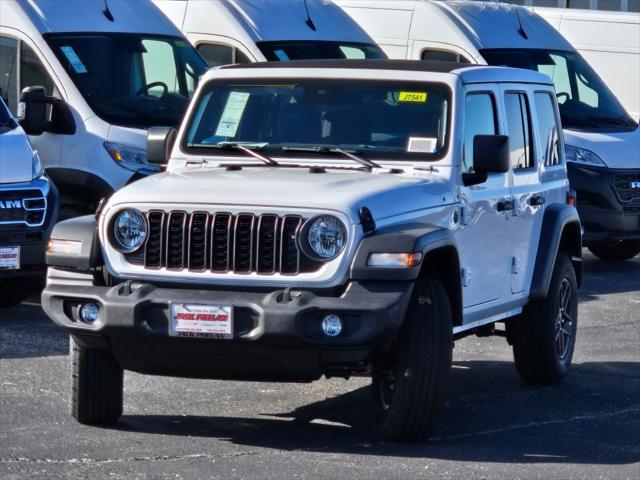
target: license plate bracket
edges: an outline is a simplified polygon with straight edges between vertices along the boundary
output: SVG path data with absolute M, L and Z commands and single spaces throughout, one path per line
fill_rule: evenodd
M 169 332 L 170 336 L 190 338 L 233 339 L 233 307 L 229 305 L 211 304 L 170 303 L 170 319 Z
M 20 269 L 20 260 L 21 248 L 18 246 L 14 246 L 10 247 L 0 247 L 0 270 L 16 270 Z

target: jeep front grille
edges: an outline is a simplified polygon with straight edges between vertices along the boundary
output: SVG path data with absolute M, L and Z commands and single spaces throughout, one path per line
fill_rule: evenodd
M 640 214 L 640 188 L 636 187 L 640 184 L 640 173 L 633 173 L 629 174 L 619 174 L 615 176 L 615 190 L 618 197 L 622 204 L 624 213 L 628 215 L 636 215 Z
M 0 192 L 0 224 L 25 224 L 31 227 L 41 226 L 44 222 L 47 207 L 46 200 L 40 190 L 4 190 Z
M 147 269 L 187 270 L 191 272 L 233 273 L 244 274 L 255 273 L 263 275 L 280 274 L 292 275 L 317 271 L 322 264 L 302 256 L 299 247 L 299 237 L 304 218 L 297 215 L 256 214 L 246 213 L 234 214 L 223 212 L 218 213 L 173 211 L 169 212 L 153 210 L 147 213 L 149 228 L 148 237 L 143 249 L 125 256 L 129 263 L 143 266 Z

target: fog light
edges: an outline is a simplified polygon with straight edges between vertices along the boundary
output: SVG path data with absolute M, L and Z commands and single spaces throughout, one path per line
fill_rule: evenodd
M 337 336 L 341 333 L 342 329 L 342 322 L 339 316 L 335 315 L 329 315 L 323 318 L 322 325 L 322 329 L 324 333 L 328 336 L 333 337 Z
M 83 322 L 89 324 L 93 324 L 98 321 L 99 317 L 99 307 L 94 303 L 88 303 L 83 305 L 80 309 L 80 317 Z

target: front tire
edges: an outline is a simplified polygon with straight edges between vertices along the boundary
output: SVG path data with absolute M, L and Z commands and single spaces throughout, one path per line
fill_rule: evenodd
M 515 364 L 518 372 L 525 381 L 532 384 L 553 384 L 562 380 L 569 371 L 575 346 L 578 316 L 577 281 L 573 266 L 567 254 L 559 252 L 548 293 L 546 298 L 529 302 L 522 316 L 509 321 L 509 333 L 512 340 Z
M 123 370 L 117 362 L 111 353 L 87 348 L 78 344 L 71 336 L 72 387 L 71 396 L 71 414 L 79 423 L 90 425 L 107 425 L 115 423 L 122 416 L 123 406 Z
M 445 404 L 448 388 L 452 359 L 453 338 L 452 333 L 452 313 L 448 296 L 440 282 L 425 278 L 416 283 L 413 295 L 404 323 L 399 332 L 397 340 L 381 353 L 374 367 L 372 389 L 373 409 L 379 421 L 378 431 L 386 441 L 417 442 L 426 440 L 434 430 Z
M 607 261 L 622 261 L 630 259 L 634 257 L 640 253 L 640 240 L 625 240 L 617 243 L 609 244 L 594 244 L 588 246 L 589 250 L 596 256 Z

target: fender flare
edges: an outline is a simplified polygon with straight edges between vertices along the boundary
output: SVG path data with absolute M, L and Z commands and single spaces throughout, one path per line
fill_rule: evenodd
M 569 254 L 575 270 L 579 287 L 582 279 L 582 244 L 580 219 L 576 208 L 567 204 L 555 203 L 545 209 L 540 235 L 530 293 L 530 299 L 546 298 L 549 289 L 554 267 L 558 253 L 561 249 Z
M 60 222 L 55 225 L 51 234 L 51 239 L 80 242 L 80 252 L 76 253 L 60 252 L 56 253 L 46 252 L 46 262 L 49 267 L 55 267 L 83 271 L 87 271 L 102 265 L 102 259 L 100 246 L 98 240 L 96 219 L 94 215 L 88 215 L 65 220 Z
M 81 170 L 64 168 L 51 167 L 46 169 L 47 175 L 57 187 L 60 193 L 61 199 L 68 193 L 83 198 L 89 198 L 98 202 L 101 198 L 109 197 L 114 193 L 114 189 L 104 180 L 95 174 Z

